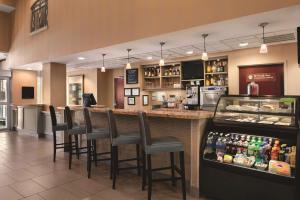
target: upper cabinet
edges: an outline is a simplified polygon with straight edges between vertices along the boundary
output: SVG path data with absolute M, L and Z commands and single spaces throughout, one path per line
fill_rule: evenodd
M 228 87 L 228 58 L 226 57 L 222 57 L 220 58 L 214 58 L 204 62 L 205 70 L 205 86 L 224 86 Z

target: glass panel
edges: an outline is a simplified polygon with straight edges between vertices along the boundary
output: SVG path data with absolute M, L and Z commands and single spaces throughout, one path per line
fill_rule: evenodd
M 288 177 L 295 177 L 296 171 L 296 145 L 295 140 L 287 140 L 270 137 L 258 136 L 239 133 L 222 133 L 215 131 L 211 131 L 208 135 L 204 152 L 204 159 L 225 164 L 249 168 L 249 170 L 256 170 Z
M 0 129 L 8 128 L 7 127 L 7 106 L 5 105 L 0 105 Z
M 7 100 L 7 80 L 3 79 L 0 79 L 0 102 L 7 102 L 8 98 Z
M 296 98 L 274 98 L 250 97 L 222 97 L 218 105 L 216 115 L 216 119 L 219 119 L 229 121 L 244 122 L 266 124 L 271 124 L 285 126 L 295 126 L 295 112 Z

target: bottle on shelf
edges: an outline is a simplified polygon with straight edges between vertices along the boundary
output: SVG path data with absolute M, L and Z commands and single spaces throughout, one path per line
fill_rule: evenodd
M 207 62 L 206 71 L 206 73 L 211 73 L 212 71 L 211 62 Z
M 278 160 L 279 156 L 280 148 L 279 143 L 281 142 L 278 140 L 276 140 L 273 147 L 271 151 L 271 160 Z
M 215 73 L 217 70 L 216 61 L 213 61 L 213 64 L 211 68 L 212 73 Z
M 296 166 L 296 146 L 292 146 L 291 149 L 291 151 L 289 155 L 290 162 L 290 166 L 293 168 L 297 167 Z

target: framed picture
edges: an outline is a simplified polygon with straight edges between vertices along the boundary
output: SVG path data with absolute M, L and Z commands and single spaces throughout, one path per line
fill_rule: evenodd
M 137 84 L 138 82 L 138 69 L 130 69 L 126 70 L 126 84 Z
M 135 105 L 135 97 L 128 97 L 128 105 Z
M 143 106 L 145 106 L 149 105 L 149 95 L 144 95 L 142 96 Z
M 132 96 L 132 92 L 131 88 L 124 88 L 124 95 L 125 97 Z
M 78 75 L 74 76 L 68 76 L 67 79 L 67 105 L 82 105 L 83 103 L 82 97 L 84 90 L 83 92 L 84 84 L 84 76 L 82 75 Z
M 131 90 L 132 96 L 140 96 L 140 88 L 132 88 Z

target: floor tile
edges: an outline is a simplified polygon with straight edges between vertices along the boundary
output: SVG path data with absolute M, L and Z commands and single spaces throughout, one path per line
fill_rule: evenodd
M 0 187 L 8 185 L 13 183 L 17 181 L 16 180 L 10 176 L 6 174 L 0 174 Z
M 68 191 L 61 188 L 55 188 L 39 193 L 39 195 L 43 198 L 47 200 L 79 200 L 80 198 L 73 194 L 69 192 Z
M 22 199 L 23 197 L 11 188 L 7 186 L 3 186 L 5 187 L 1 187 L 0 190 L 0 198 L 4 200 L 15 200 Z
M 39 195 L 34 195 L 27 197 L 21 200 L 45 200 Z
M 25 169 L 16 169 L 18 170 L 14 170 L 13 172 L 8 173 L 8 175 L 12 177 L 18 181 L 23 181 L 34 178 L 35 176 L 34 174 L 30 172 Z
M 26 180 L 28 181 L 20 182 L 16 183 L 11 185 L 12 188 L 22 195 L 26 197 L 36 194 L 45 190 L 42 186 L 31 180 Z

